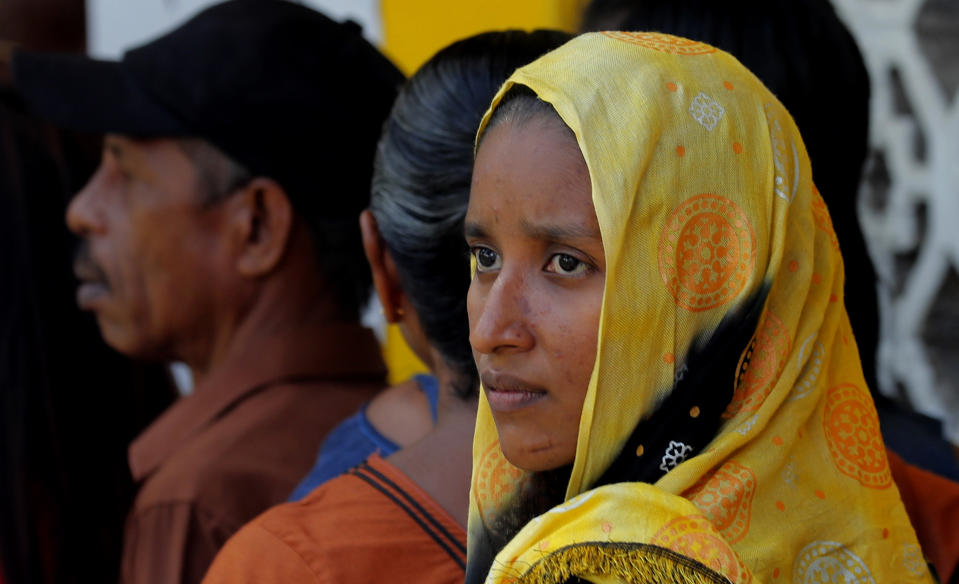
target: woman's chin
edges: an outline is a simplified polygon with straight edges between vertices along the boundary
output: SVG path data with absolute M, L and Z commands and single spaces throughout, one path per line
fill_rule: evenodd
M 570 464 L 575 456 L 575 442 L 570 453 L 564 452 L 565 449 L 558 447 L 550 436 L 539 435 L 534 437 L 525 435 L 510 428 L 504 428 L 499 431 L 500 439 L 500 446 L 505 458 L 515 467 L 528 472 L 541 472 L 555 469 Z

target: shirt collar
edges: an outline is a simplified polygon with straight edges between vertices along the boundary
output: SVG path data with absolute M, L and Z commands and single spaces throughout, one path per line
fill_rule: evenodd
M 135 439 L 128 451 L 130 467 L 134 479 L 139 482 L 155 471 L 159 466 L 203 429 L 214 422 L 222 413 L 264 386 L 307 379 L 338 380 L 360 382 L 384 382 L 385 370 L 378 343 L 371 331 L 356 323 L 342 322 L 303 327 L 294 333 L 265 338 L 216 367 L 194 390 L 191 395 L 180 398 Z

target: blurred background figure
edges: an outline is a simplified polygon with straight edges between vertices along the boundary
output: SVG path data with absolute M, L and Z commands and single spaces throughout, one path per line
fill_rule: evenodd
M 721 6 L 707 0 L 593 0 L 585 10 L 582 30 L 653 30 L 703 41 L 730 52 L 763 81 L 794 116 L 810 156 L 816 185 L 828 207 L 844 258 L 846 307 L 862 360 L 864 374 L 879 410 L 884 440 L 890 448 L 917 465 L 959 481 L 959 462 L 949 445 L 942 438 L 940 425 L 933 419 L 909 412 L 878 391 L 876 358 L 879 339 L 879 317 L 876 274 L 864 240 L 858 217 L 857 195 L 868 150 L 870 80 L 862 57 L 855 41 L 828 0 L 749 0 Z
M 0 562 L 7 583 L 113 582 L 117 579 L 124 519 L 135 492 L 126 457 L 127 444 L 175 398 L 164 367 L 136 365 L 103 344 L 93 318 L 76 308 L 72 255 L 75 243 L 63 223 L 63 214 L 77 181 L 93 170 L 97 149 L 24 114 L 5 90 L 0 97 L 0 275 L 0 455 Z
M 106 133 L 100 166 L 66 211 L 67 223 L 84 242 L 74 269 L 82 281 L 77 291 L 78 304 L 94 313 L 105 341 L 123 354 L 163 362 L 187 362 L 196 381 L 193 393 L 178 400 L 133 441 L 128 453 L 135 480 L 142 484 L 126 523 L 121 580 L 125 582 L 197 582 L 220 546 L 237 528 L 269 506 L 283 500 L 308 469 L 326 432 L 382 387 L 385 370 L 374 335 L 359 325 L 359 314 L 371 290 L 356 216 L 367 205 L 376 139 L 403 77 L 396 68 L 361 37 L 358 26 L 335 22 L 316 11 L 282 0 L 231 0 L 205 10 L 171 33 L 126 53 L 121 61 L 99 61 L 62 54 L 16 51 L 11 62 L 15 85 L 30 107 L 64 126 Z
M 883 438 L 890 453 L 893 473 L 923 549 L 944 582 L 959 577 L 959 538 L 952 527 L 959 516 L 959 464 L 954 449 L 943 439 L 940 421 L 911 411 L 879 392 L 876 360 L 880 327 L 876 274 L 860 226 L 858 197 L 863 168 L 868 153 L 870 80 L 858 46 L 828 0 L 753 0 L 722 6 L 705 0 L 593 0 L 584 11 L 583 30 L 619 29 L 660 31 L 710 43 L 733 54 L 765 83 L 793 115 L 807 147 L 816 186 L 828 206 L 844 260 L 846 307 L 862 360 L 863 371 L 878 410 Z
M 162 365 L 137 365 L 103 344 L 93 318 L 76 308 L 72 259 L 75 242 L 62 220 L 68 201 L 92 173 L 99 157 L 99 137 L 63 132 L 27 114 L 9 86 L 9 44 L 4 41 L 0 54 L 0 311 L 0 580 L 8 584 L 110 582 L 117 580 L 124 519 L 136 490 L 126 461 L 126 446 L 175 396 Z M 82 52 L 85 46 L 84 4 L 75 0 L 53 0 L 41 3 L 22 0 L 0 2 L 0 38 L 31 49 Z
M 126 445 L 173 399 L 174 393 L 163 366 L 136 365 L 103 344 L 93 318 L 77 309 L 72 262 L 75 241 L 62 220 L 69 199 L 94 170 L 99 153 L 99 140 L 60 131 L 27 115 L 7 86 L 0 90 L 0 342 L 0 575 L 8 584 L 91 582 L 114 582 L 118 575 L 124 518 L 136 492 L 126 459 Z
M 855 42 L 827 0 L 746 0 L 722 7 L 706 0 L 593 0 L 585 10 L 582 30 L 642 30 L 657 31 L 706 42 L 731 53 L 770 88 L 796 120 L 813 164 L 814 180 L 828 206 L 845 260 L 847 308 L 861 355 L 864 373 L 871 388 L 875 388 L 875 359 L 878 336 L 878 315 L 875 272 L 866 248 L 857 215 L 857 196 L 868 144 L 869 98 L 870 92 L 869 77 Z
M 833 0 L 836 7 L 856 37 L 866 59 L 872 81 L 870 153 L 860 199 L 860 217 L 880 279 L 881 329 L 878 364 L 879 388 L 886 394 L 906 401 L 919 412 L 942 421 L 944 436 L 959 450 L 959 290 L 959 238 L 955 226 L 959 218 L 955 161 L 959 154 L 959 3 L 946 0 L 891 0 L 877 4 L 868 0 Z

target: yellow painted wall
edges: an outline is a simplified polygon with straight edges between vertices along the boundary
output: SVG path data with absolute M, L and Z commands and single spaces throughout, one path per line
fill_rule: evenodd
M 512 28 L 528 29 L 551 28 L 572 31 L 578 26 L 580 15 L 586 0 L 381 0 L 382 17 L 384 36 L 384 51 L 406 74 L 410 74 L 437 51 L 454 41 L 485 31 Z
M 394 385 L 406 380 L 415 374 L 428 372 L 427 368 L 416 356 L 406 343 L 398 326 L 389 324 L 386 330 L 386 337 L 382 348 L 383 356 L 388 368 L 388 384 Z

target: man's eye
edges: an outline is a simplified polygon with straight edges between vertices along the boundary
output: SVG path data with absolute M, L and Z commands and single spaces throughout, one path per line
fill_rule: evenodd
M 477 246 L 472 251 L 476 259 L 477 271 L 483 272 L 497 269 L 500 267 L 501 261 L 499 254 L 487 247 Z
M 589 268 L 588 264 L 570 255 L 560 253 L 552 256 L 546 267 L 546 271 L 564 275 L 578 275 L 586 272 Z

